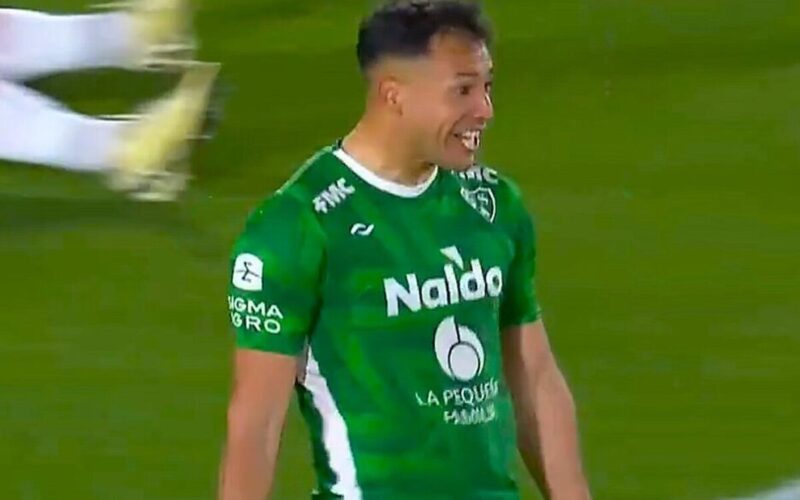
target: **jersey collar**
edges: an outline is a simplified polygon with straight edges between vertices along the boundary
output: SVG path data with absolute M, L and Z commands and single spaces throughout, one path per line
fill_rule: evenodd
M 437 166 L 428 179 L 422 183 L 415 186 L 409 186 L 401 184 L 382 178 L 360 163 L 345 151 L 339 147 L 333 153 L 340 161 L 365 182 L 380 190 L 393 195 L 404 198 L 415 198 L 421 195 L 433 184 L 437 177 L 439 168 Z

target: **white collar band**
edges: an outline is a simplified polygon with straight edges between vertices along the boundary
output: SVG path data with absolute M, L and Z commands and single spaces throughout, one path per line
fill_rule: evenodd
M 334 155 L 352 171 L 363 180 L 374 187 L 380 190 L 399 197 L 408 198 L 414 198 L 421 195 L 432 185 L 436 178 L 438 173 L 438 167 L 436 167 L 428 179 L 422 183 L 415 186 L 409 186 L 401 184 L 382 178 L 360 163 L 354 158 L 342 149 L 340 148 L 334 151 Z

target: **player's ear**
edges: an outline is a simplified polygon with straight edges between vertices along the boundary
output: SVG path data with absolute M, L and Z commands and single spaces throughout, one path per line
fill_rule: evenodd
M 394 77 L 384 77 L 378 83 L 378 87 L 377 89 L 379 98 L 385 107 L 398 114 L 402 114 L 402 91 L 400 82 Z

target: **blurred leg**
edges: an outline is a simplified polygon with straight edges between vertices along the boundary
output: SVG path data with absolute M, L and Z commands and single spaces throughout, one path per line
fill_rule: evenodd
M 131 0 L 125 9 L 116 12 L 80 15 L 54 15 L 31 11 L 12 9 L 0 9 L 0 78 L 18 81 L 58 72 L 103 67 L 137 68 L 159 66 L 181 65 L 192 58 L 194 43 L 191 33 L 191 17 L 187 0 Z
M 82 15 L 53 15 L 31 11 L 11 9 L 0 9 L 0 77 L 7 80 L 21 81 L 56 72 L 89 68 L 123 66 L 128 65 L 138 49 L 130 16 L 122 13 L 109 13 Z
M 127 123 L 98 119 L 81 115 L 42 95 L 15 83 L 0 81 L 0 158 L 18 162 L 45 165 L 69 170 L 91 172 L 104 170 L 110 167 L 109 160 L 114 150 L 118 146 Z

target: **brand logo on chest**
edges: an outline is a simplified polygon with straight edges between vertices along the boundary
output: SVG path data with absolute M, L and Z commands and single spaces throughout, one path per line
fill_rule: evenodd
M 414 313 L 424 309 L 435 309 L 464 302 L 476 301 L 488 297 L 498 297 L 502 293 L 503 279 L 501 267 L 496 266 L 485 269 L 480 259 L 471 259 L 468 269 L 457 247 L 452 246 L 439 250 L 450 262 L 443 267 L 442 276 L 429 279 L 422 282 L 415 273 L 409 273 L 401 281 L 395 278 L 388 278 L 383 280 L 386 303 L 386 313 L 388 317 L 397 317 L 404 309 Z

